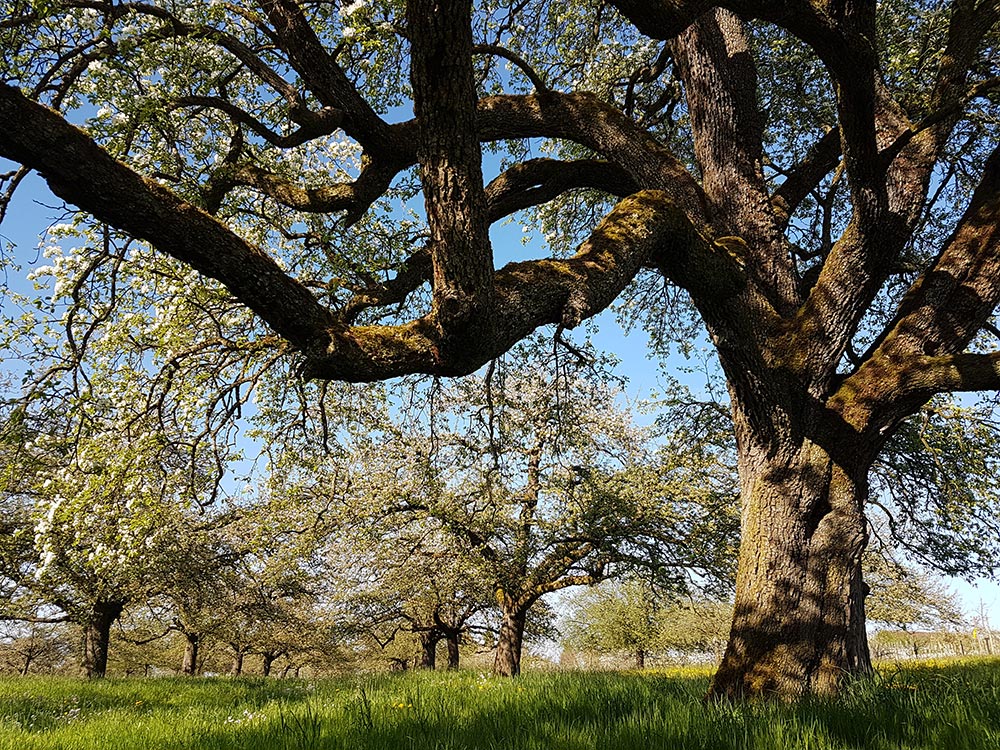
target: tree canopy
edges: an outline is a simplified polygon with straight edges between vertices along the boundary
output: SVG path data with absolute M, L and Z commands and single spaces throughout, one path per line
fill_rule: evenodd
M 467 0 L 332 3 L 264 0 L 254 4 L 4 0 L 0 28 L 0 155 L 16 164 L 3 178 L 8 195 L 30 169 L 40 173 L 57 196 L 80 209 L 74 231 L 96 240 L 69 252 L 54 269 L 70 311 L 63 322 L 79 362 L 92 332 L 113 321 L 119 288 L 155 300 L 154 322 L 182 316 L 197 340 L 164 355 L 162 386 L 185 363 L 214 383 L 257 381 L 264 363 L 281 361 L 306 378 L 369 382 L 415 373 L 450 376 L 476 371 L 543 324 L 569 330 L 623 298 L 665 343 L 703 325 L 725 374 L 739 457 L 743 529 L 732 637 L 712 689 L 717 696 L 835 692 L 844 675 L 869 671 L 861 560 L 868 538 L 869 474 L 907 419 L 937 394 L 998 389 L 1000 368 L 992 316 L 1000 295 L 1000 152 L 996 130 L 1000 4 L 994 0 L 908 1 L 704 0 L 471 2 Z M 518 212 L 546 233 L 548 256 L 531 260 L 493 246 L 489 227 Z M 142 282 L 143 270 L 159 264 L 179 283 Z M 135 336 L 153 348 L 152 325 Z

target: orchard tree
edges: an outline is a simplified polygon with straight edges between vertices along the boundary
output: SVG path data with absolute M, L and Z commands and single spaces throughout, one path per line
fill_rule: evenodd
M 35 169 L 59 198 L 202 274 L 206 289 L 217 283 L 271 328 L 308 378 L 369 381 L 416 373 L 452 376 L 473 372 L 543 324 L 572 329 L 628 291 L 668 323 L 684 323 L 692 308 L 715 347 L 727 382 L 739 453 L 743 530 L 731 640 L 711 688 L 712 696 L 833 694 L 845 675 L 869 672 L 861 560 L 869 535 L 865 514 L 871 467 L 903 421 L 937 393 L 997 389 L 1000 357 L 985 334 L 1000 293 L 1000 152 L 996 148 L 997 0 L 906 1 L 690 0 L 489 3 L 374 0 L 343 5 L 274 0 L 242 5 L 3 0 L 0 155 L 16 163 L 5 179 L 9 190 Z M 549 232 L 551 257 L 502 263 L 491 244 L 489 225 L 532 206 Z M 236 315 L 203 332 L 222 352 L 273 345 L 267 334 L 244 325 L 230 336 Z M 77 268 L 81 278 L 113 265 L 125 283 L 130 257 Z M 414 166 L 424 198 L 425 230 L 405 202 L 415 195 Z
M 346 515 L 356 523 L 364 519 L 375 536 L 382 529 L 373 566 L 391 561 L 392 579 L 426 578 L 425 584 L 403 584 L 417 596 L 397 597 L 399 614 L 426 645 L 423 666 L 432 666 L 434 643 L 445 634 L 441 593 L 454 592 L 458 610 L 477 603 L 485 586 L 500 612 L 494 671 L 503 676 L 519 675 L 523 642 L 532 611 L 549 594 L 573 586 L 589 585 L 636 570 L 647 570 L 661 585 L 682 590 L 690 577 L 700 577 L 705 585 L 726 585 L 735 538 L 735 492 L 731 471 L 713 488 L 718 459 L 710 449 L 702 451 L 655 426 L 640 427 L 615 400 L 623 395 L 607 383 L 608 371 L 582 347 L 559 357 L 535 338 L 483 376 L 469 376 L 436 386 L 397 413 L 396 437 L 376 433 L 359 442 L 352 455 L 358 464 Z M 472 587 L 448 585 L 463 568 Z
M 355 628 L 381 633 L 383 643 L 400 631 L 411 634 L 419 644 L 419 653 L 414 663 L 420 669 L 436 669 L 438 644 L 445 641 L 447 652 L 447 668 L 452 670 L 460 667 L 460 647 L 485 613 L 495 609 L 489 585 L 468 555 L 456 547 L 453 540 L 438 534 L 417 532 L 411 524 L 403 534 L 416 532 L 414 536 L 392 535 L 368 551 L 373 552 L 367 580 L 352 585 L 347 607 L 354 610 Z
M 565 627 L 560 628 L 566 645 L 573 649 L 601 653 L 630 652 L 634 658 L 635 669 L 645 669 L 647 657 L 657 649 L 660 628 L 659 615 L 663 607 L 653 587 L 640 579 L 619 582 L 612 586 L 597 586 L 583 591 L 572 603 Z
M 865 557 L 865 574 L 871 590 L 868 606 L 869 620 L 903 630 L 937 630 L 961 626 L 966 620 L 955 595 L 939 580 L 922 570 L 873 553 Z
M 374 642 L 394 660 L 409 665 L 409 656 L 401 656 L 410 643 L 416 644 L 418 653 L 412 663 L 418 668 L 435 669 L 439 642 L 447 643 L 447 668 L 458 669 L 460 660 L 460 645 L 478 625 L 487 611 L 495 610 L 493 592 L 474 555 L 429 514 L 413 509 L 405 498 L 419 497 L 426 501 L 424 470 L 417 477 L 407 470 L 410 461 L 393 462 L 401 445 L 389 445 L 379 451 L 377 437 L 370 453 L 359 446 L 350 456 L 358 480 L 353 480 L 326 541 L 323 565 L 329 597 L 346 633 Z
M 139 418 L 129 421 L 127 412 L 93 397 L 84 408 L 52 408 L 30 400 L 16 407 L 3 432 L 5 471 L 0 484 L 0 503 L 7 526 L 0 551 L 0 571 L 5 588 L 0 618 L 35 623 L 69 621 L 83 628 L 82 672 L 90 678 L 105 674 L 111 628 L 127 605 L 143 601 L 170 568 L 175 535 L 181 533 L 183 513 L 190 498 L 184 494 L 186 470 L 159 433 L 149 430 L 150 423 Z M 88 418 L 80 418 L 85 409 L 91 412 Z
M 583 592 L 574 602 L 564 630 L 565 643 L 571 648 L 602 653 L 631 652 L 636 669 L 644 668 L 649 655 L 668 657 L 687 656 L 718 658 L 725 647 L 729 624 L 732 618 L 732 605 L 727 601 L 702 597 L 686 598 L 666 596 L 648 581 L 632 579 L 609 586 L 602 586 Z

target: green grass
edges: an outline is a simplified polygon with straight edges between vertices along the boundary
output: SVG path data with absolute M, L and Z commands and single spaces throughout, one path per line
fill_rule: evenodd
M 517 680 L 502 680 L 470 673 L 385 675 L 310 681 L 199 679 L 113 679 L 96 682 L 52 678 L 0 679 L 0 748 L 12 750 L 92 748 L 102 750 L 150 749 L 267 750 L 322 748 L 374 748 L 556 750 L 663 748 L 814 750 L 833 748 L 1000 749 L 1000 660 L 885 669 L 876 680 L 852 685 L 838 702 L 813 700 L 799 705 L 703 705 L 708 675 L 683 672 L 529 674 Z

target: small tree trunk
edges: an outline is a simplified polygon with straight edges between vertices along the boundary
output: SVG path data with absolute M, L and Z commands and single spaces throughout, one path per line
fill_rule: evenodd
M 292 669 L 292 665 L 290 661 L 282 670 L 281 679 L 287 679 L 288 676 Z
M 867 495 L 867 466 L 847 470 L 814 442 L 806 439 L 787 452 L 741 447 L 740 468 L 743 503 L 743 527 L 736 587 L 735 608 L 729 643 L 710 690 L 710 697 L 738 698 L 771 695 L 788 700 L 810 693 L 834 694 L 847 675 L 872 672 L 864 621 L 865 588 L 861 574 L 861 555 L 868 539 L 862 505 Z
M 201 637 L 199 633 L 193 632 L 185 632 L 185 648 L 182 663 L 181 672 L 186 676 L 196 676 L 198 673 L 198 655 Z
M 84 624 L 83 645 L 83 653 L 81 669 L 82 674 L 88 678 L 103 678 L 106 673 L 111 629 L 114 623 L 120 616 L 124 606 L 123 602 L 102 601 L 98 600 L 93 606 L 88 621 Z
M 19 670 L 19 675 L 23 677 L 27 676 L 32 662 L 34 658 L 34 650 L 32 647 L 27 653 L 24 660 L 23 664 Z
M 280 653 L 275 651 L 264 651 L 262 654 L 262 674 L 266 677 L 270 675 L 273 663 L 280 655 Z
M 635 656 L 635 669 L 641 670 L 645 668 L 646 654 L 645 649 L 640 647 L 636 649 Z
M 440 636 L 434 629 L 426 631 L 420 632 L 419 636 L 421 647 L 420 656 L 418 664 L 418 669 L 433 670 L 436 668 L 436 649 Z
M 523 639 L 526 617 L 526 611 L 522 610 L 505 608 L 503 612 L 499 636 L 496 648 L 494 667 L 494 673 L 499 676 L 516 676 L 520 674 L 520 669 Z
M 460 663 L 459 636 L 457 632 L 447 634 L 446 638 L 448 659 L 447 670 L 458 670 Z
M 230 671 L 230 675 L 234 677 L 242 675 L 245 652 L 244 648 L 241 646 L 232 646 L 234 651 L 233 655 L 233 659 Z

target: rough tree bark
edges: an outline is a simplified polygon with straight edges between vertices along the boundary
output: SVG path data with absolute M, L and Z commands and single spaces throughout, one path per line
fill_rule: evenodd
M 437 645 L 442 636 L 435 629 L 430 629 L 417 632 L 420 643 L 420 653 L 417 668 L 428 670 L 434 670 L 436 667 L 436 657 Z
M 734 616 L 730 640 L 711 688 L 715 696 L 829 694 L 836 691 L 845 675 L 872 671 L 865 630 L 861 556 L 868 538 L 863 506 L 867 491 L 867 465 L 844 466 L 807 438 L 784 453 L 769 456 L 757 446 L 741 448 L 743 523 Z
M 83 636 L 81 674 L 88 678 L 102 678 L 106 675 L 111 628 L 120 616 L 124 607 L 124 602 L 98 600 L 94 604 L 88 617 L 83 626 Z
M 493 672 L 500 676 L 510 677 L 519 676 L 521 669 L 521 661 L 523 641 L 526 622 L 527 609 L 519 607 L 508 601 L 504 603 L 498 639 L 496 647 Z

